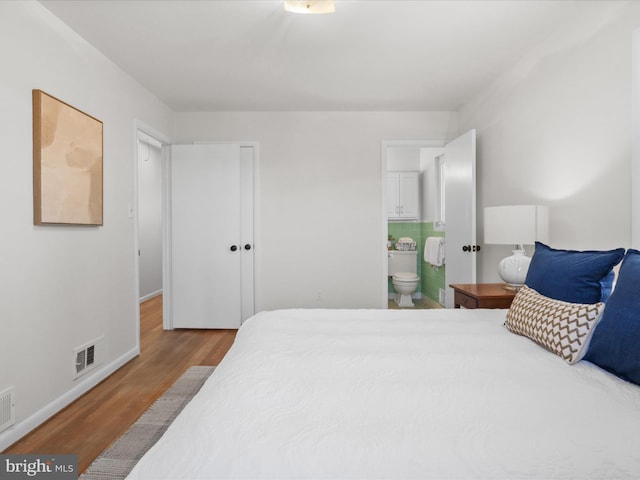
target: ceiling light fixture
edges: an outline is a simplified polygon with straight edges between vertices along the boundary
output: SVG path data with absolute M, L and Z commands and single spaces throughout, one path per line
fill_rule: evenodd
M 333 0 L 284 0 L 284 10 L 293 13 L 314 14 L 318 14 L 335 13 L 335 5 Z

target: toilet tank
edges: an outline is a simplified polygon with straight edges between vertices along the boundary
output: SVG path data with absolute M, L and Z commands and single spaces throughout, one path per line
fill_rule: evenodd
M 388 252 L 388 275 L 391 276 L 396 273 L 401 272 L 417 273 L 417 263 L 418 251 L 401 251 L 393 250 Z

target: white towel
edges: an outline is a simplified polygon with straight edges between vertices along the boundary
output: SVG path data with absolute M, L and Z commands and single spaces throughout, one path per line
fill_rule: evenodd
M 445 245 L 443 237 L 428 237 L 425 242 L 424 255 L 425 262 L 430 264 L 435 267 L 439 267 L 443 265 L 445 258 Z

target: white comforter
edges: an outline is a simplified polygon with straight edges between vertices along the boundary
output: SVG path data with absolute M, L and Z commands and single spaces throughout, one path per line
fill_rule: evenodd
M 505 310 L 419 310 L 415 311 L 351 310 L 284 310 L 258 314 L 243 325 L 231 350 L 199 393 L 130 474 L 129 479 L 325 478 L 452 479 L 597 479 L 640 478 L 640 387 L 621 381 L 585 361 L 572 366 L 528 340 L 503 328 Z

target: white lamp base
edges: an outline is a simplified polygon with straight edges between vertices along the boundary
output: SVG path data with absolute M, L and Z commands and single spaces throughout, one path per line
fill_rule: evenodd
M 531 258 L 526 256 L 524 250 L 512 250 L 513 255 L 505 258 L 501 260 L 498 266 L 498 272 L 501 279 L 511 287 L 518 289 L 524 285 Z

